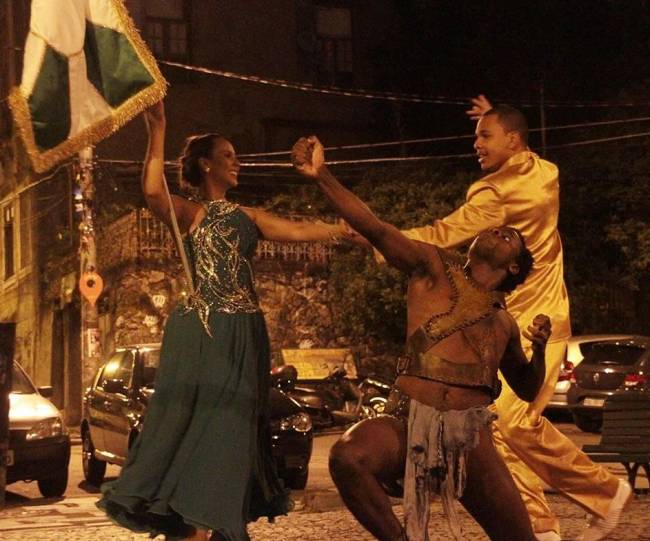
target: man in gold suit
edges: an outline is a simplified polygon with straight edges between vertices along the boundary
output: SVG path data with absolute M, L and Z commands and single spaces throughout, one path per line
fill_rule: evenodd
M 599 541 L 616 527 L 622 509 L 632 495 L 629 483 L 619 480 L 600 465 L 596 465 L 541 414 L 553 393 L 570 334 L 569 302 L 564 282 L 562 245 L 558 231 L 559 195 L 558 169 L 554 164 L 539 157 L 527 147 L 528 127 L 522 112 L 507 106 L 492 107 L 483 95 L 473 100 L 474 107 L 467 113 L 478 121 L 474 146 L 481 169 L 486 175 L 469 187 L 465 203 L 449 215 L 428 226 L 404 231 L 408 237 L 446 248 L 455 248 L 466 244 L 480 232 L 494 227 L 509 226 L 520 230 L 536 262 L 527 280 L 506 298 L 507 309 L 524 330 L 536 314 L 545 313 L 551 318 L 553 330 L 546 348 L 546 379 L 536 399 L 530 403 L 519 399 L 506 382 L 493 407 L 499 418 L 493 425 L 494 440 L 498 450 L 510 470 L 528 511 L 537 539 L 541 541 L 560 541 L 559 523 L 545 499 L 540 479 L 585 509 L 591 516 L 583 536 L 584 541 Z

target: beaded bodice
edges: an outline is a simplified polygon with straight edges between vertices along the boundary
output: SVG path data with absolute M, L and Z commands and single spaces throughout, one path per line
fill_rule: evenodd
M 254 286 L 250 260 L 255 253 L 258 237 L 257 228 L 248 216 L 235 204 L 222 200 L 216 201 L 200 201 L 206 207 L 206 216 L 198 226 L 184 240 L 193 271 L 195 291 L 186 303 L 186 309 L 196 309 L 206 331 L 210 334 L 208 320 L 210 312 L 237 313 L 252 313 L 260 310 Z

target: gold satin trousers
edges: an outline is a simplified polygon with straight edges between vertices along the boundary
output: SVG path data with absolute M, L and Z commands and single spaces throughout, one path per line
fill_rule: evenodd
M 587 455 L 577 448 L 575 444 L 541 414 L 553 394 L 555 385 L 566 350 L 566 341 L 546 344 L 546 375 L 544 383 L 534 402 L 529 403 L 520 399 L 501 377 L 503 386 L 500 396 L 491 407 L 499 417 L 493 424 L 493 436 L 496 448 L 510 470 L 530 517 L 534 532 L 555 531 L 560 534 L 559 522 L 549 507 L 545 497 L 540 479 L 589 512 L 604 518 L 610 503 L 618 488 L 618 478 L 603 467 L 591 461 Z M 527 349 L 528 358 L 532 352 Z

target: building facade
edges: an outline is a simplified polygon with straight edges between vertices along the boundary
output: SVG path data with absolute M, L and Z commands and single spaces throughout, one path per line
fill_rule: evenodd
M 296 81 L 323 87 L 373 88 L 382 48 L 389 46 L 397 14 L 392 1 L 249 0 L 125 0 L 126 7 L 157 58 L 170 85 L 166 100 L 169 158 L 178 155 L 187 135 L 216 130 L 231 138 L 240 154 L 288 150 L 298 136 L 316 132 L 326 144 L 338 145 L 390 138 L 392 111 L 388 104 L 292 89 L 248 79 L 203 74 L 164 63 L 170 62 L 277 80 Z M 15 135 L 4 98 L 0 106 L 0 320 L 17 322 L 17 358 L 38 385 L 53 385 L 55 403 L 65 411 L 69 423 L 79 421 L 83 386 L 80 337 L 82 300 L 78 289 L 79 244 L 76 179 L 78 173 L 72 160 L 40 177 L 35 176 Z M 116 236 L 98 240 L 99 271 L 107 285 L 99 305 L 103 347 L 160 335 L 165 313 L 181 289 L 174 257 L 161 238 L 150 244 L 160 251 L 143 252 L 144 243 L 128 254 L 115 254 Z M 319 334 L 318 345 L 334 343 L 317 322 L 327 322 L 326 297 L 318 265 L 295 256 L 280 257 L 281 249 L 265 247 L 275 254 L 260 266 L 262 290 L 291 302 L 267 307 L 270 320 L 285 327 L 274 335 L 274 346 L 297 345 L 310 333 Z M 95 182 L 101 195 L 97 200 L 98 228 L 118 228 L 130 219 L 138 222 L 130 234 L 142 241 L 145 221 L 139 220 L 139 163 L 146 149 L 146 132 L 138 118 L 96 147 Z M 11 52 L 0 56 L 0 99 L 20 81 L 22 49 L 28 29 L 29 3 L 22 0 L 6 0 L 0 4 L 2 50 Z M 255 168 L 244 168 L 240 198 L 251 201 L 283 189 L 278 179 L 292 178 L 290 174 L 260 173 Z M 314 325 L 297 326 L 283 308 L 290 305 Z M 302 299 L 318 297 L 316 318 L 306 314 Z

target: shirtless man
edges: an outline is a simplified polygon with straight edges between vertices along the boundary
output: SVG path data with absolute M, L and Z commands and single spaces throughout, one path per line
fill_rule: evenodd
M 508 470 L 494 449 L 489 426 L 494 417 L 486 408 L 498 393 L 497 369 L 501 369 L 508 383 L 523 400 L 533 401 L 545 377 L 545 345 L 550 333 L 550 319 L 540 314 L 523 334 L 534 344 L 530 362 L 522 350 L 519 331 L 515 321 L 502 307 L 502 292 L 508 292 L 524 281 L 532 265 L 532 258 L 516 228 L 496 227 L 479 234 L 471 246 L 466 261 L 433 245 L 407 239 L 398 229 L 378 219 L 363 202 L 338 182 L 324 164 L 323 147 L 315 136 L 300 139 L 294 146 L 292 158 L 297 171 L 315 181 L 341 216 L 376 247 L 391 265 L 409 274 L 406 356 L 400 361 L 397 387 L 410 399 L 408 425 L 398 416 L 385 416 L 360 422 L 342 436 L 345 445 L 336 444 L 331 451 L 331 473 L 346 504 L 363 526 L 381 541 L 426 541 L 430 494 L 441 494 L 454 538 L 460 538 L 460 527 L 454 516 L 453 498 L 458 498 L 493 540 L 535 540 L 528 515 Z M 391 508 L 388 493 L 399 491 L 398 479 L 404 478 L 405 528 L 400 523 Z

